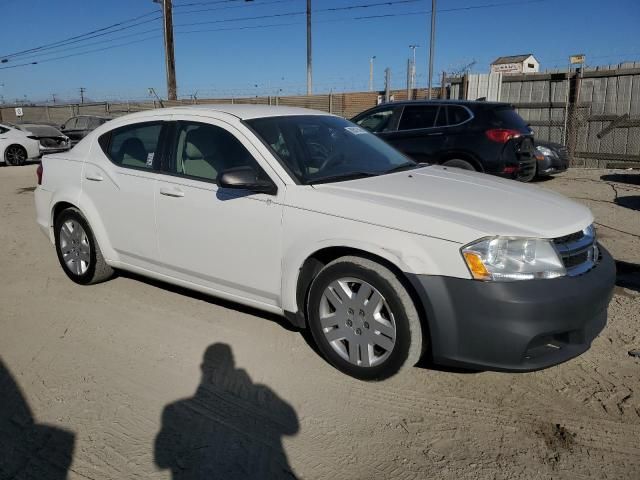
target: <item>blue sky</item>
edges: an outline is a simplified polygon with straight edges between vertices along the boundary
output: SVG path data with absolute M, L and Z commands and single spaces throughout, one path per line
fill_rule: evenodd
M 0 60 L 6 55 L 64 39 L 148 13 L 137 22 L 152 21 L 117 32 L 51 50 L 11 57 L 0 65 L 0 93 L 8 103 L 17 99 L 46 100 L 53 92 L 63 101 L 78 98 L 78 87 L 85 87 L 89 99 L 138 99 L 148 97 L 148 87 L 154 87 L 164 97 L 166 92 L 161 20 L 152 20 L 160 6 L 149 0 L 0 0 Z M 438 83 L 440 72 L 456 70 L 475 60 L 474 72 L 485 72 L 496 56 L 532 52 L 541 63 L 541 68 L 565 67 L 568 54 L 586 52 L 588 65 L 610 64 L 640 59 L 640 0 L 438 0 L 434 83 Z M 176 36 L 176 61 L 179 97 L 197 93 L 199 98 L 227 96 L 304 93 L 306 78 L 306 32 L 305 15 L 288 15 L 306 10 L 306 0 L 255 0 L 250 4 L 240 0 L 174 0 L 174 20 Z M 410 44 L 418 44 L 417 69 L 419 86 L 426 85 L 430 0 L 386 0 L 396 4 L 328 11 L 321 10 L 384 3 L 380 0 L 313 0 L 314 93 L 368 89 L 369 58 L 375 54 L 375 88 L 383 89 L 383 68 L 391 67 L 393 88 L 404 88 L 406 80 L 406 64 Z M 18 68 L 5 68 L 22 63 L 75 54 L 106 47 L 110 49 Z M 232 19 L 263 16 L 272 17 L 238 21 Z

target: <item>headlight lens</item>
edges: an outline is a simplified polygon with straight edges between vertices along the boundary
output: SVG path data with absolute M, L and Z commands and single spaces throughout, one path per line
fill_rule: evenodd
M 536 147 L 536 150 L 546 156 L 549 156 L 554 157 L 555 155 L 555 153 L 550 149 L 546 147 L 540 145 Z
M 480 280 L 507 281 L 556 278 L 566 275 L 566 270 L 561 259 L 551 241 L 545 239 L 504 237 L 494 237 L 479 240 L 462 248 L 462 255 L 474 279 Z

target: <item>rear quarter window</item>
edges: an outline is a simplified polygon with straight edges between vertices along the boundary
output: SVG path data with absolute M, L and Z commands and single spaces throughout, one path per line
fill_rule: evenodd
M 529 128 L 527 124 L 517 112 L 511 107 L 506 106 L 492 109 L 489 114 L 489 122 L 492 127 L 514 129 L 528 132 Z

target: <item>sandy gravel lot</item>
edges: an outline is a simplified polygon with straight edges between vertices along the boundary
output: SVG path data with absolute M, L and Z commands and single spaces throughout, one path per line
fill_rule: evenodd
M 640 346 L 640 172 L 577 170 L 538 184 L 585 202 L 595 213 L 600 237 L 622 266 L 606 329 L 586 355 L 545 371 L 526 374 L 455 372 L 422 367 L 383 383 L 367 384 L 342 375 L 324 362 L 308 345 L 304 337 L 276 317 L 132 276 L 122 276 L 98 286 L 79 287 L 67 279 L 58 264 L 53 248 L 35 226 L 33 198 L 36 171 L 33 166 L 0 168 L 0 470 L 0 478 L 75 479 L 173 478 L 178 479 L 242 478 L 367 479 L 636 479 L 640 478 L 640 359 L 627 354 Z

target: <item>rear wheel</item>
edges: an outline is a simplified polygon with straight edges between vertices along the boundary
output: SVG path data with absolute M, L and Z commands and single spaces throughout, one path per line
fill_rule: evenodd
M 442 164 L 444 166 L 463 169 L 466 170 L 473 171 L 477 171 L 477 169 L 469 162 L 465 160 L 459 159 L 452 159 L 447 161 Z
M 354 377 L 365 380 L 379 380 L 387 378 L 416 364 L 423 352 L 423 333 L 418 313 L 412 299 L 396 275 L 385 267 L 373 261 L 358 257 L 342 257 L 326 265 L 312 282 L 307 308 L 310 330 L 320 351 L 327 360 L 338 369 Z
M 8 165 L 12 165 L 17 166 L 24 165 L 27 159 L 28 155 L 26 149 L 20 145 L 14 144 L 6 148 L 5 153 L 5 161 Z
M 60 213 L 55 220 L 54 230 L 57 255 L 61 266 L 68 277 L 76 283 L 84 285 L 99 283 L 108 279 L 113 275 L 113 270 L 105 261 L 88 223 L 78 210 L 74 208 L 68 208 Z

